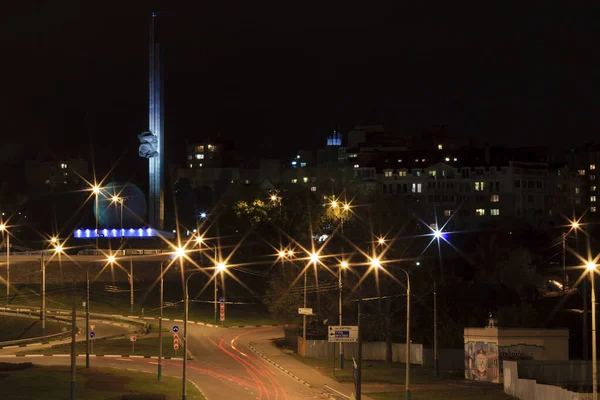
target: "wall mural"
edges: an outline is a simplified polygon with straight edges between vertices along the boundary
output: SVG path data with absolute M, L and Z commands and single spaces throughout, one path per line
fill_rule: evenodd
M 496 343 L 472 342 L 468 342 L 464 344 L 465 362 L 465 378 L 470 380 L 487 381 L 498 381 L 500 372 L 499 369 L 498 348 Z

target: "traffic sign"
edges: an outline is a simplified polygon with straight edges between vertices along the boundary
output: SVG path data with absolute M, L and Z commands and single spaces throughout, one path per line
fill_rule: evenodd
M 358 342 L 358 326 L 328 326 L 328 342 Z
M 130 341 L 133 342 L 135 342 L 137 339 L 136 335 L 131 335 L 130 337 Z
M 311 308 L 299 308 L 298 310 L 298 314 L 303 315 L 312 315 L 313 313 L 313 309 Z
M 88 325 L 90 326 L 90 330 L 93 331 L 94 331 L 96 325 L 94 324 L 93 324 Z
M 220 297 L 219 300 L 220 303 L 224 303 L 225 302 L 225 298 L 224 297 Z
M 175 349 L 173 350 L 177 350 L 179 349 L 179 345 L 178 343 L 174 343 L 173 348 Z
M 179 340 L 179 337 L 177 333 L 174 333 L 173 336 L 174 340 Z
M 176 333 L 179 331 L 179 327 L 176 325 L 172 327 L 172 331 Z
M 90 338 L 94 339 L 95 337 L 95 331 L 94 333 L 93 331 L 89 333 L 90 337 Z
M 225 303 L 222 302 L 220 305 L 220 321 L 224 321 L 225 319 Z

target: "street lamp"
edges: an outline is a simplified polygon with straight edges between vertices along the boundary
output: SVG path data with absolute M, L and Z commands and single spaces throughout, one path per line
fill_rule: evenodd
M 10 234 L 8 230 L 6 225 L 3 223 L 1 224 L 0 225 L 0 231 L 2 232 L 3 236 L 6 235 L 6 258 L 7 262 L 6 277 L 6 292 L 7 304 L 9 299 L 10 293 Z
M 307 308 L 307 268 L 305 268 L 304 275 L 304 283 L 303 304 L 303 308 Z M 310 262 L 314 265 L 315 269 L 316 267 L 320 257 L 317 253 L 311 253 L 310 256 Z M 303 337 L 304 341 L 306 341 L 307 319 L 307 315 L 303 313 Z
M 163 292 L 164 288 L 163 281 L 163 267 L 165 260 L 163 260 L 160 265 L 160 303 L 159 307 L 160 311 L 159 318 L 159 326 L 158 330 L 159 340 L 159 347 L 157 380 L 160 381 L 162 376 L 162 333 L 163 311 Z
M 197 271 L 192 273 L 186 278 L 185 285 L 185 289 L 184 308 L 185 306 L 184 321 L 183 354 L 183 367 L 182 376 L 183 380 L 182 385 L 182 400 L 186 400 L 187 396 L 186 391 L 187 387 L 186 382 L 187 356 L 187 330 L 188 318 L 189 296 L 189 291 L 188 287 L 189 279 L 193 276 L 201 272 L 202 271 Z
M 120 207 L 120 217 L 121 239 L 122 241 L 124 237 L 123 222 L 123 209 L 125 198 L 117 196 L 118 195 L 113 195 L 111 199 L 112 203 L 118 203 Z
M 342 269 L 346 269 L 350 266 L 346 261 L 342 261 L 338 270 L 338 292 L 339 296 L 338 300 L 339 306 L 339 325 L 342 326 L 343 324 L 343 318 L 342 313 L 343 315 L 342 294 Z M 339 344 L 340 368 L 340 369 L 344 369 L 344 349 L 343 344 L 341 341 Z
M 181 257 L 185 256 L 186 250 L 182 247 L 177 247 L 175 250 L 175 256 L 181 258 Z
M 379 238 L 378 240 L 378 244 L 381 245 L 385 244 L 385 239 L 383 238 Z
M 586 270 L 590 273 L 591 287 L 591 295 L 592 329 L 592 390 L 593 400 L 598 400 L 597 387 L 597 379 L 596 338 L 596 326 L 595 303 L 595 295 L 594 284 L 595 278 L 594 274 L 597 268 L 596 262 L 587 262 L 586 265 Z
M 372 258 L 371 261 L 371 266 L 374 268 L 379 268 L 381 267 L 381 263 L 379 259 L 377 258 Z

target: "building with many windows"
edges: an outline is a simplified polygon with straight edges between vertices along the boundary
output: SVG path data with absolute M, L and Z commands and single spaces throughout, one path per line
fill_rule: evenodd
M 583 184 L 582 187 L 582 205 L 584 210 L 587 210 L 586 217 L 594 220 L 600 218 L 600 214 L 598 211 L 598 198 L 599 194 L 598 189 L 600 178 L 600 145 L 590 143 L 570 150 L 567 154 L 567 159 L 569 167 L 578 174 Z

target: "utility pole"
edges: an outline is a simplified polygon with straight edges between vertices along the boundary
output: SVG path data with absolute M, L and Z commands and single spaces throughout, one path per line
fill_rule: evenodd
M 40 261 L 41 261 L 42 285 L 41 307 L 40 315 L 42 326 L 42 336 L 45 337 L 46 335 L 46 281 L 45 268 L 44 253 L 42 249 L 41 257 Z
M 90 368 L 90 335 L 89 331 L 90 323 L 89 318 L 90 296 L 90 289 L 89 268 L 89 264 L 86 268 L 86 308 L 85 306 L 86 314 L 86 327 L 85 331 L 86 335 L 86 368 Z
M 130 311 L 133 315 L 134 303 L 134 284 L 133 265 L 132 259 L 130 256 L 130 272 L 129 276 L 130 280 Z
M 163 283 L 163 265 L 164 261 L 162 261 L 160 265 L 160 305 L 159 328 L 159 344 L 158 367 L 158 376 L 157 380 L 160 381 L 162 376 L 162 333 L 163 311 L 163 292 L 164 288 Z
M 566 273 L 566 234 L 564 231 L 562 234 L 562 255 L 561 253 L 562 258 L 563 278 L 563 285 L 562 289 L 563 291 L 563 295 L 566 291 L 567 282 Z
M 434 316 L 434 376 L 437 377 L 439 376 L 439 368 L 438 345 L 437 322 L 437 300 L 436 283 L 434 280 L 433 286 Z
M 361 400 L 361 390 L 362 368 L 362 325 L 361 321 L 362 303 L 362 295 L 358 300 L 358 351 L 357 358 L 358 358 L 356 375 L 356 400 Z
M 307 271 L 305 268 L 304 275 L 304 287 L 303 304 L 303 308 L 307 308 Z M 307 321 L 307 317 L 304 313 L 303 318 L 303 332 L 304 346 L 306 346 L 306 335 L 307 325 L 306 327 Z
M 70 367 L 71 371 L 70 394 L 70 399 L 75 400 L 76 378 L 76 333 L 77 329 L 76 322 L 76 298 L 75 294 L 76 290 L 75 281 L 73 281 L 72 296 L 72 320 L 71 343 L 71 350 L 70 359 L 71 363 Z

